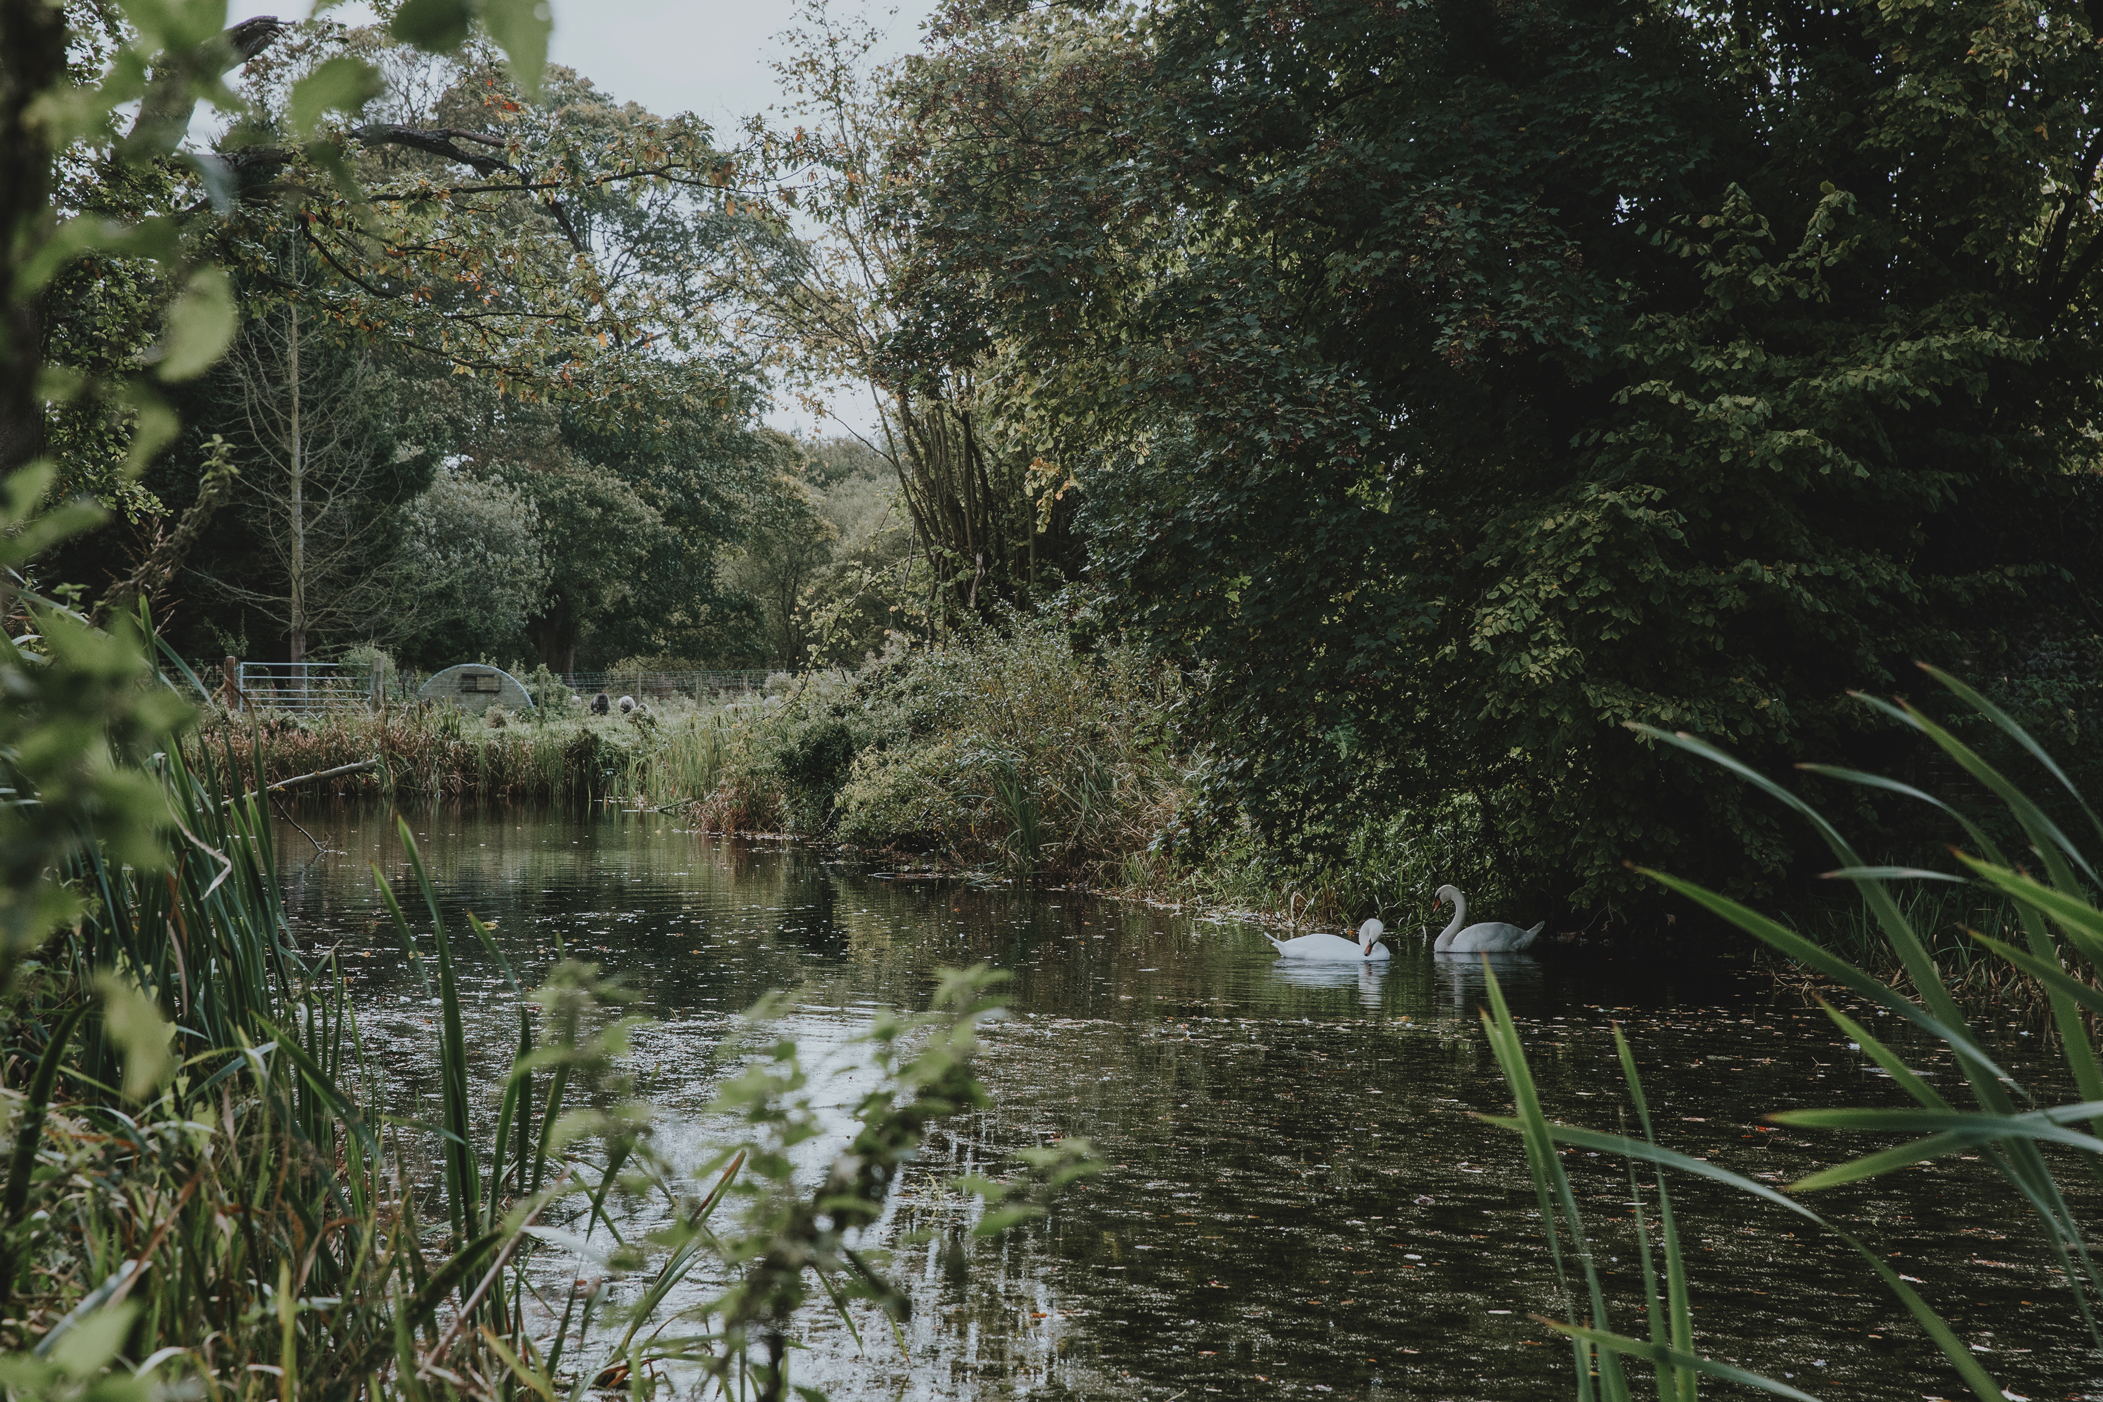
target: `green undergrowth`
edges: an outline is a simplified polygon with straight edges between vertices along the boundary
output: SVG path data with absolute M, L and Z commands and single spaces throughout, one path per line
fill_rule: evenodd
M 723 731 L 725 709 L 675 702 L 624 714 L 592 715 L 573 708 L 561 715 L 492 710 L 479 715 L 440 705 L 414 704 L 380 713 L 338 712 L 309 718 L 264 712 L 237 715 L 211 710 L 184 743 L 193 762 L 206 746 L 227 757 L 238 771 L 276 785 L 363 764 L 369 767 L 297 785 L 303 795 L 374 799 L 573 803 L 609 799 L 653 803 L 712 784 L 707 747 L 694 741 Z
M 1393 923 L 1429 918 L 1431 892 L 1449 880 L 1492 902 L 1505 897 L 1475 801 L 1458 799 L 1436 813 L 1308 812 L 1290 835 L 1261 834 L 1209 784 L 1205 749 L 1183 731 L 1192 683 L 1128 647 L 1082 648 L 1054 617 L 1013 615 L 937 649 L 895 646 L 860 669 L 808 674 L 777 703 L 729 708 L 667 731 L 646 791 L 653 804 L 687 799 L 698 825 L 716 831 L 784 833 L 860 847 L 896 861 L 1074 884 L 1147 900 L 1245 909 L 1296 924 L 1334 924 L 1376 914 Z
M 856 671 L 808 675 L 781 705 L 726 716 L 714 788 L 694 794 L 698 819 L 710 829 L 782 831 L 913 853 L 957 865 L 996 867 L 1018 873 L 1068 876 L 1109 871 L 1169 827 L 1191 784 L 1186 761 L 1174 744 L 1173 723 L 1182 688 L 1174 675 L 1124 648 L 1077 651 L 1064 629 L 1051 619 L 1016 616 L 945 648 L 895 649 Z

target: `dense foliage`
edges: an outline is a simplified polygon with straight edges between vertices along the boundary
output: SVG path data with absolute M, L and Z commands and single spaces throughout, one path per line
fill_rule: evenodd
M 1916 655 L 2008 667 L 2022 647 L 2094 632 L 2097 213 L 2099 55 L 2089 12 L 2075 5 L 1822 8 L 1560 0 L 1528 7 L 1188 3 L 1135 11 L 959 6 L 940 52 L 912 64 L 902 87 L 918 127 L 894 155 L 896 216 L 915 227 L 914 319 L 891 342 L 900 362 L 1007 366 L 1010 393 L 1081 485 L 1093 580 L 1162 653 L 1203 668 L 1222 781 L 1276 833 L 1299 811 L 1349 800 L 1391 808 L 1472 795 L 1527 878 L 1578 906 L 1628 896 L 1632 854 L 1741 891 L 1771 880 L 1794 856 L 1793 839 L 1729 777 L 1628 739 L 1624 721 L 1698 731 L 1768 764 L 1803 754 L 1861 760 L 1888 742 L 1846 691 L 1888 683 Z
M 698 812 L 707 827 L 782 830 L 1030 874 L 1058 872 L 1123 883 L 1144 876 L 1144 856 L 1172 826 L 1187 789 L 1173 726 L 1185 694 L 1179 678 L 1131 648 L 1078 656 L 1061 620 L 1010 615 L 1005 631 L 979 628 L 938 649 L 894 646 L 856 672 L 815 673 L 775 703 L 729 716 L 720 728 L 722 759 Z

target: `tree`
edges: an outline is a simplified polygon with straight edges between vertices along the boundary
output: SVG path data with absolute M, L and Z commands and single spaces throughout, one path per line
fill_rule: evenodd
M 850 393 L 867 393 L 878 424 L 865 445 L 892 466 L 933 593 L 927 610 L 937 627 L 1056 582 L 1075 558 L 1067 508 L 1042 509 L 1031 470 L 1036 458 L 1021 417 L 1004 415 L 998 386 L 984 383 L 976 361 L 898 358 L 891 350 L 903 319 L 895 281 L 910 257 L 909 227 L 891 218 L 881 191 L 892 149 L 909 136 L 886 71 L 866 69 L 866 58 L 882 36 L 867 23 L 838 21 L 823 0 L 810 0 L 789 40 L 793 56 L 776 66 L 800 123 L 773 128 L 757 117 L 748 122 L 751 179 L 768 217 L 747 225 L 739 287 L 756 320 L 769 336 L 798 349 L 791 372 L 810 406 L 823 410 L 827 387 L 846 382 Z
M 631 605 L 596 619 L 591 626 L 592 649 L 601 661 L 639 656 L 719 660 L 721 665 L 749 665 L 759 654 L 760 619 L 753 600 L 725 583 L 724 562 L 771 499 L 769 432 L 706 410 L 698 411 L 682 398 L 612 421 L 589 415 L 564 414 L 563 437 L 579 454 L 607 468 L 657 514 L 663 528 L 627 581 Z
M 1635 896 L 1630 856 L 1747 892 L 1783 873 L 1798 850 L 1734 780 L 1630 741 L 1628 720 L 1705 733 L 1765 767 L 1809 753 L 1861 764 L 1893 741 L 1847 691 L 1892 684 L 1910 659 L 1994 656 L 2017 619 L 2053 609 L 2095 625 L 2098 163 L 2103 157 L 2103 54 L 2086 8 L 1663 5 L 1637 0 L 1554 0 L 1521 8 L 1189 4 L 1138 11 L 966 9 L 910 75 L 918 131 L 888 179 L 918 256 L 902 291 L 925 310 L 899 337 L 921 359 L 1025 364 L 1049 459 L 1080 480 L 1095 583 L 1158 649 L 1202 669 L 1223 782 L 1275 834 L 1312 807 L 1422 805 L 1473 795 L 1520 877 L 1580 908 Z
M 227 243 L 266 277 L 281 237 L 297 237 L 326 274 L 306 295 L 315 310 L 438 372 L 487 378 L 498 392 L 612 419 L 662 403 L 669 375 L 676 391 L 734 417 L 756 403 L 755 361 L 723 324 L 721 272 L 741 216 L 734 212 L 736 163 L 714 148 L 708 126 L 687 113 L 666 118 L 612 99 L 569 69 L 550 68 L 532 84 L 516 82 L 494 44 L 472 33 L 439 56 L 405 45 L 419 7 L 381 5 L 385 28 L 310 22 L 248 69 L 245 90 L 256 117 L 226 133 L 216 160 L 244 194 Z M 353 118 L 307 118 L 297 98 L 304 85 L 354 70 L 370 99 Z M 329 161 L 357 180 L 355 198 L 315 198 Z M 319 148 L 286 141 L 305 127 L 329 138 Z
M 387 581 L 391 602 L 388 633 L 405 655 L 444 665 L 463 659 L 495 656 L 514 646 L 545 599 L 551 578 L 533 501 L 516 488 L 445 469 L 401 514 L 401 546 Z
M 727 581 L 757 599 L 763 610 L 770 664 L 796 670 L 809 665 L 810 619 L 807 610 L 807 593 L 831 561 L 838 530 L 820 511 L 820 498 L 804 478 L 805 460 L 799 445 L 782 435 L 773 435 L 770 445 L 778 472 L 754 505 L 739 553 L 726 567 Z
M 396 602 L 385 575 L 389 519 L 379 495 L 400 458 L 372 412 L 377 378 L 366 355 L 315 327 L 296 299 L 262 311 L 237 338 L 221 379 L 231 387 L 241 409 L 237 452 L 246 462 L 239 490 L 247 536 L 260 558 L 243 554 L 239 575 L 200 567 L 194 571 L 214 592 L 273 621 L 286 641 L 287 661 L 303 662 L 316 632 L 348 640 L 394 631 L 387 617 Z
M 434 454 L 459 458 L 468 477 L 507 484 L 535 503 L 549 584 L 528 619 L 534 647 L 550 665 L 568 671 L 580 652 L 709 651 L 750 628 L 749 611 L 717 589 L 717 556 L 735 535 L 758 460 L 748 425 L 760 399 L 759 362 L 728 334 L 721 313 L 723 272 L 738 225 L 732 162 L 713 150 L 705 123 L 617 103 L 567 69 L 550 69 L 537 93 L 509 79 L 494 48 L 472 38 L 441 59 L 409 51 L 383 31 L 310 23 L 250 70 L 248 90 L 260 120 L 227 136 L 220 159 L 248 196 L 228 232 L 249 276 L 367 340 L 394 372 L 423 383 L 410 436 Z M 319 203 L 308 197 L 312 156 L 280 139 L 300 125 L 294 94 L 342 64 L 370 65 L 378 95 L 359 120 L 326 125 L 359 182 L 360 199 Z M 321 275 L 294 287 L 276 273 L 270 250 L 291 236 Z M 398 36 L 408 10 L 382 9 Z

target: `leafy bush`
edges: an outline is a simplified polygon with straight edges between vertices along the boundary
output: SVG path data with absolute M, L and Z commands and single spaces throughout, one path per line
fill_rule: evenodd
M 934 850 L 953 860 L 1031 870 L 1117 874 L 1128 854 L 1144 850 L 1170 823 L 1187 781 L 1169 746 L 1168 718 L 1183 689 L 1174 674 L 1121 647 L 1080 653 L 1058 619 L 1009 615 L 1000 629 L 983 628 L 944 648 L 909 650 L 897 644 L 857 674 L 827 673 L 801 680 L 780 704 L 746 708 L 717 789 L 701 803 L 704 822 L 732 828 L 734 814 L 765 815 L 807 834 L 833 833 L 850 842 Z

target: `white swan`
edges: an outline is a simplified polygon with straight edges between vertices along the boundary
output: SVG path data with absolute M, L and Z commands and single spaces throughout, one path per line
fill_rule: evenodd
M 1434 903 L 1451 901 L 1455 910 L 1452 920 L 1434 943 L 1434 952 L 1508 952 L 1524 950 L 1533 944 L 1545 926 L 1545 920 L 1528 930 L 1504 922 L 1484 922 L 1463 928 L 1466 912 L 1466 897 L 1455 887 L 1446 884 L 1438 889 Z
M 1283 941 L 1264 935 L 1280 955 L 1293 958 L 1324 960 L 1385 960 L 1391 957 L 1388 948 L 1379 942 L 1385 928 L 1379 919 L 1369 919 L 1359 928 L 1357 941 L 1326 933 L 1315 933 Z

